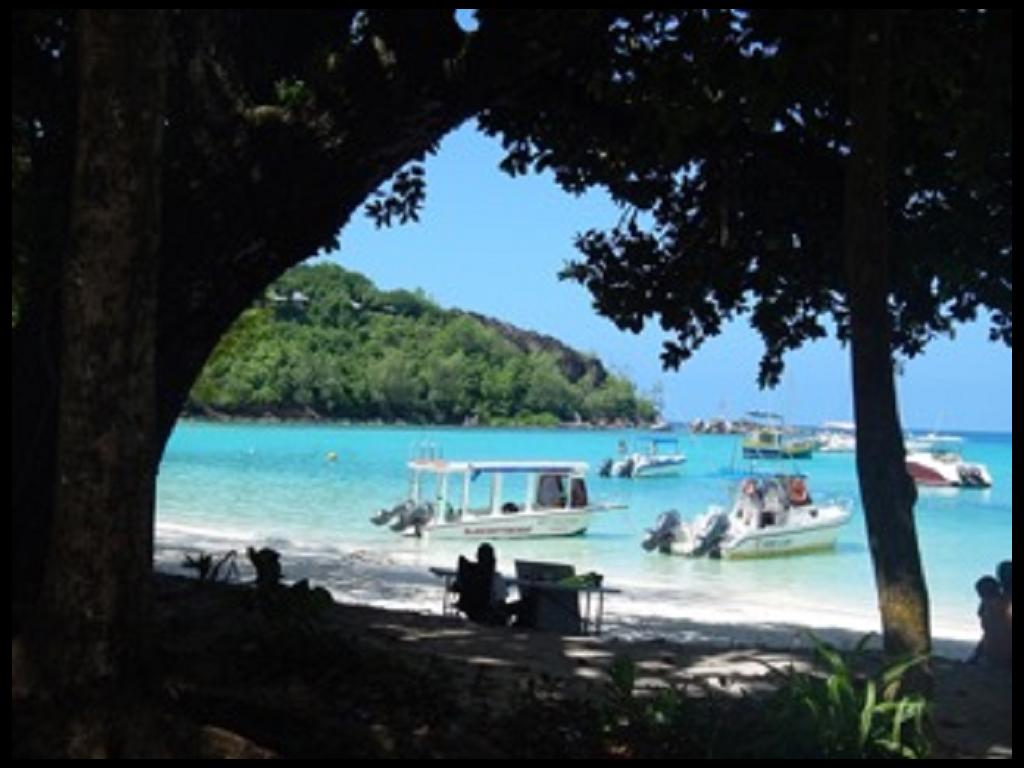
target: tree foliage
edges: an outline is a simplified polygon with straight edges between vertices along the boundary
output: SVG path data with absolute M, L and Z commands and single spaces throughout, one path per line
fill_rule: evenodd
M 702 41 L 690 56 L 672 60 L 651 87 L 661 87 L 670 74 L 679 83 L 665 108 L 676 138 L 657 142 L 657 152 L 640 150 L 645 162 L 660 165 L 638 195 L 625 189 L 625 201 L 647 208 L 646 191 L 659 191 L 646 219 L 631 213 L 612 232 L 588 231 L 577 243 L 585 258 L 565 271 L 593 291 L 596 307 L 623 327 L 637 332 L 654 315 L 677 338 L 665 344 L 664 363 L 675 368 L 729 321 L 745 314 L 766 343 L 759 378 L 762 384 L 778 383 L 785 352 L 826 334 L 825 318 L 830 314 L 840 339 L 849 339 L 848 285 L 842 259 L 845 176 L 850 160 L 848 91 L 850 14 L 821 11 L 731 13 L 728 25 L 720 16 L 701 16 Z M 937 334 L 952 334 L 955 323 L 975 319 L 980 309 L 989 310 L 992 338 L 1012 342 L 1012 99 L 1010 13 L 987 10 L 894 12 L 887 191 L 890 234 L 889 301 L 894 351 L 912 358 Z M 642 62 L 629 68 L 643 81 Z M 601 174 L 615 170 L 601 160 Z
M 893 379 L 895 355 L 919 355 L 930 339 L 987 310 L 993 339 L 1012 343 L 1012 12 L 983 9 L 871 11 L 773 10 L 635 11 L 608 27 L 609 55 L 548 85 L 531 113 L 506 105 L 484 113 L 484 129 L 504 137 L 509 173 L 550 169 L 568 192 L 603 184 L 625 208 L 619 224 L 611 232 L 588 231 L 577 238 L 583 257 L 563 273 L 589 287 L 598 311 L 635 333 L 653 319 L 676 337 L 664 344 L 663 363 L 676 368 L 730 321 L 746 315 L 765 343 L 758 379 L 762 386 L 779 382 L 785 353 L 826 334 L 829 317 L 840 340 L 851 342 L 859 478 L 870 538 L 887 652 L 922 652 L 930 648 L 928 602 L 913 518 L 915 490 L 907 474 Z
M 216 412 L 238 416 L 268 415 L 454 424 L 554 424 L 581 419 L 596 423 L 651 421 L 657 414 L 652 403 L 639 396 L 628 380 L 607 373 L 598 361 L 548 341 L 549 348 L 523 349 L 500 330 L 504 324 L 486 325 L 474 316 L 442 309 L 419 291 L 379 291 L 364 277 L 331 264 L 297 267 L 275 282 L 256 305 L 245 312 L 220 342 L 192 390 L 186 410 L 193 413 Z

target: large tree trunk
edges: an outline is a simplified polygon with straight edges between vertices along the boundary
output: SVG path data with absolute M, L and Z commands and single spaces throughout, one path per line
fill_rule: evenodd
M 123 692 L 137 686 L 144 674 L 150 620 L 153 507 L 156 476 L 155 353 L 160 212 L 161 155 L 166 93 L 166 19 L 163 11 L 82 12 L 79 23 L 80 98 L 70 248 L 64 264 L 62 284 L 63 336 L 57 434 L 57 471 L 59 479 L 41 608 L 30 631 L 45 675 L 44 688 L 83 707 L 69 716 L 68 752 L 74 755 L 108 755 L 117 750 L 114 719 Z
M 63 319 L 57 305 L 34 294 L 13 337 L 15 372 L 12 376 L 12 445 L 14 560 L 13 565 L 15 690 L 35 689 L 21 671 L 37 665 L 55 688 L 106 680 L 113 686 L 144 671 L 152 546 L 155 467 L 192 383 L 220 336 L 271 280 L 331 242 L 350 214 L 395 171 L 423 154 L 453 128 L 504 93 L 542 80 L 559 65 L 560 52 L 509 57 L 505 30 L 486 46 L 471 45 L 457 67 L 450 67 L 448 46 L 413 78 L 365 82 L 378 68 L 372 45 L 352 57 L 338 85 L 342 103 L 325 91 L 330 114 L 292 122 L 255 101 L 243 72 L 257 78 L 264 62 L 239 40 L 239 23 L 252 14 L 228 11 L 173 16 L 172 86 L 168 91 L 167 152 L 176 162 L 163 166 L 163 188 L 159 187 L 157 138 L 163 122 L 151 123 L 164 97 L 154 72 L 165 35 L 147 27 L 152 17 L 87 14 L 69 16 L 68 26 L 82 25 L 82 76 L 68 88 L 81 96 L 81 136 L 76 144 L 71 120 L 56 120 L 48 152 L 69 167 L 71 154 L 78 154 L 73 244 L 42 249 L 66 275 Z M 87 729 L 77 753 L 101 752 L 111 744 L 99 729 Z M 69 174 L 63 169 L 41 188 L 49 196 Z M 23 617 L 36 628 L 36 641 L 22 642 Z M 135 43 L 130 50 L 117 50 L 118 35 Z M 163 204 L 160 233 L 154 223 Z
M 846 250 L 845 264 L 849 288 L 854 404 L 857 433 L 857 468 L 875 574 L 886 652 L 895 655 L 926 653 L 931 646 L 927 590 L 921 565 L 913 513 L 917 492 L 905 468 L 905 452 L 896 399 L 888 298 L 886 170 L 888 67 L 888 26 L 885 12 L 854 12 L 851 71 L 852 153 L 848 161 L 844 230 Z

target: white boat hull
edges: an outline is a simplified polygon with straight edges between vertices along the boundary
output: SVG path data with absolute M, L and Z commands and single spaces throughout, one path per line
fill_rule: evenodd
M 679 474 L 685 462 L 685 458 L 680 457 L 653 461 L 647 460 L 640 460 L 636 462 L 633 472 L 633 478 L 642 478 L 672 476 Z
M 764 529 L 746 532 L 731 541 L 723 542 L 721 549 L 721 556 L 726 559 L 759 558 L 764 557 L 783 556 L 829 550 L 834 548 L 841 528 L 849 520 L 849 515 L 845 514 L 833 520 L 817 524 L 798 527 L 783 527 L 779 529 Z
M 906 469 L 918 485 L 937 487 L 970 487 L 985 488 L 992 486 L 992 479 L 984 465 L 964 462 L 955 454 L 938 454 L 922 452 L 908 454 L 906 458 Z
M 428 525 L 422 530 L 425 537 L 441 539 L 476 539 L 497 540 L 575 536 L 583 534 L 589 525 L 592 509 L 534 512 L 523 512 L 501 515 L 469 516 L 461 520 Z

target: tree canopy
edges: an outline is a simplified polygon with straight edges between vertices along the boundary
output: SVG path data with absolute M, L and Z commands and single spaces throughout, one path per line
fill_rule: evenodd
M 673 60 L 659 85 L 671 77 L 679 83 L 668 120 L 679 136 L 643 153 L 644 162 L 661 166 L 648 172 L 648 187 L 661 190 L 653 207 L 639 194 L 623 198 L 650 213 L 646 218 L 631 212 L 612 232 L 588 231 L 577 241 L 584 258 L 565 272 L 591 289 L 597 310 L 636 332 L 654 315 L 677 339 L 665 344 L 664 363 L 675 368 L 729 320 L 746 314 L 766 343 L 759 378 L 762 384 L 778 383 L 785 352 L 826 334 L 825 317 L 831 316 L 840 339 L 849 338 L 848 283 L 843 264 L 844 179 L 849 163 L 850 15 L 829 10 L 782 12 L 773 10 L 729 13 L 729 22 L 708 23 L 702 51 Z M 893 13 L 887 187 L 890 238 L 889 297 L 894 352 L 911 357 L 921 352 L 929 339 L 988 309 L 994 339 L 1012 342 L 1012 100 L 1010 11 L 911 11 Z M 603 174 L 611 171 L 603 160 L 597 164 Z

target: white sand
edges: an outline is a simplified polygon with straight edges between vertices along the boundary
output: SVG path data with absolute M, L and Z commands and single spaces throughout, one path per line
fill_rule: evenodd
M 520 681 L 538 674 L 585 686 L 606 678 L 611 659 L 622 653 L 636 661 L 640 685 L 710 686 L 733 694 L 770 685 L 768 667 L 803 666 L 808 662 L 806 629 L 839 647 L 850 647 L 867 631 L 877 629 L 877 619 L 828 606 L 812 609 L 794 604 L 783 595 L 772 595 L 759 604 L 693 593 L 681 604 L 677 594 L 641 585 L 606 585 L 624 588 L 622 594 L 609 596 L 603 637 L 563 637 L 553 634 L 478 627 L 456 618 L 440 616 L 442 585 L 423 562 L 412 563 L 373 551 L 289 546 L 287 542 L 256 541 L 243 533 L 229 540 L 220 533 L 164 526 L 158 530 L 156 560 L 159 570 L 179 573 L 184 553 L 238 551 L 242 579 L 254 576 L 244 554 L 245 546 L 279 546 L 287 580 L 306 579 L 330 589 L 339 603 L 341 626 L 361 639 L 400 652 L 444 657 L 462 665 L 472 680 L 484 670 Z M 959 663 L 973 648 L 977 631 L 966 627 L 934 628 L 934 647 L 940 658 L 932 665 L 936 678 L 934 718 L 938 747 L 943 755 L 1012 757 L 1012 672 Z
M 727 648 L 756 646 L 784 649 L 808 647 L 807 630 L 840 647 L 849 647 L 867 632 L 879 632 L 878 614 L 868 614 L 832 605 L 805 605 L 785 594 L 747 595 L 712 593 L 695 589 L 681 591 L 628 583 L 606 583 L 623 593 L 606 597 L 603 633 L 624 640 L 662 639 L 677 642 L 711 644 Z M 326 587 L 338 602 L 437 615 L 441 612 L 442 582 L 428 571 L 429 566 L 453 567 L 453 563 L 408 556 L 396 556 L 366 549 L 345 550 L 333 547 L 296 546 L 293 542 L 268 541 L 240 531 L 229 532 L 161 524 L 157 529 L 156 563 L 159 570 L 182 574 L 180 564 L 185 555 L 198 552 L 221 553 L 234 548 L 243 580 L 253 578 L 245 553 L 246 546 L 279 548 L 286 580 L 309 579 L 312 584 Z M 935 653 L 958 660 L 968 657 L 980 635 L 971 616 L 960 626 L 933 626 Z

